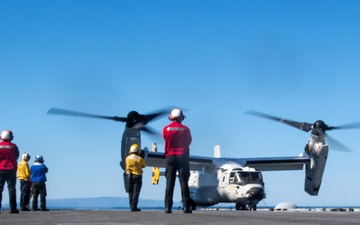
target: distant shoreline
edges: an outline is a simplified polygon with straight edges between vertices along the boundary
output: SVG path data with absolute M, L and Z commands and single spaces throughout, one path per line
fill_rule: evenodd
M 125 210 L 129 210 L 128 202 L 128 198 L 124 197 L 95 197 L 93 198 L 78 198 L 56 199 L 47 199 L 47 207 L 51 210 Z M 350 206 L 348 205 L 340 206 L 335 205 L 331 206 L 297 206 L 296 210 L 309 210 L 316 211 L 343 210 L 359 209 L 360 206 Z M 139 207 L 144 210 L 164 210 L 163 200 L 159 200 L 139 199 Z M 235 203 L 221 203 L 216 205 L 205 208 L 198 207 L 198 209 L 205 210 L 235 210 Z M 274 210 L 275 205 L 268 205 L 264 206 L 259 204 L 257 205 L 258 210 Z M 174 202 L 173 210 L 181 209 L 182 205 L 180 202 Z M 3 198 L 3 206 L 2 210 L 8 210 L 9 206 L 7 202 L 6 203 Z M 19 207 L 19 203 L 17 203 L 18 209 Z

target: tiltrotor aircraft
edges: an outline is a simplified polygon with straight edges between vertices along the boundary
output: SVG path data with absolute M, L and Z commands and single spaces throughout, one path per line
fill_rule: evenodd
M 297 122 L 276 117 L 254 111 L 247 111 L 248 114 L 282 122 L 307 132 L 311 130 L 311 135 L 304 152 L 298 156 L 286 157 L 244 158 L 227 158 L 221 157 L 220 150 L 220 146 L 215 146 L 214 151 L 214 157 L 196 156 L 192 155 L 189 157 L 191 173 L 189 181 L 190 194 L 193 201 L 193 208 L 204 206 L 211 206 L 220 203 L 235 203 L 236 210 L 256 210 L 258 203 L 266 197 L 263 178 L 261 171 L 300 170 L 305 166 L 305 190 L 308 194 L 316 196 L 319 191 L 328 155 L 328 146 L 325 142 L 325 136 L 329 138 L 324 132 L 328 130 L 348 128 L 360 128 L 360 123 L 349 124 L 342 126 L 334 127 L 326 125 L 323 121 L 319 120 L 313 124 Z M 170 109 L 163 110 L 147 115 L 142 115 L 135 111 L 130 111 L 127 117 L 116 117 L 102 116 L 78 112 L 55 108 L 51 108 L 47 114 L 54 114 L 95 118 L 108 119 L 120 122 L 126 122 L 126 126 L 123 134 L 121 148 L 121 168 L 125 169 L 125 160 L 131 145 L 135 143 L 141 146 L 141 130 L 152 134 L 157 133 L 144 125 L 162 115 L 169 113 Z M 158 167 L 165 168 L 165 159 L 162 152 L 157 152 L 156 144 L 153 144 L 152 151 L 150 151 L 146 148 L 142 150 L 142 155 L 146 161 L 147 165 L 152 167 L 153 176 L 152 179 L 153 184 L 158 184 L 161 173 Z M 345 147 L 336 142 L 332 139 L 333 143 L 348 151 Z
M 224 158 L 220 156 L 220 147 L 215 145 L 214 152 L 214 157 L 190 156 L 190 163 L 191 175 L 189 181 L 190 194 L 194 204 L 193 208 L 197 206 L 209 206 L 224 202 L 231 203 L 235 203 L 236 210 L 256 210 L 259 202 L 266 197 L 263 178 L 260 171 L 301 170 L 305 167 L 305 181 L 304 190 L 309 194 L 314 196 L 318 195 L 328 155 L 328 146 L 325 142 L 325 136 L 340 150 L 348 151 L 349 149 L 329 137 L 325 132 L 329 130 L 351 128 L 360 128 L 360 123 L 349 124 L 335 127 L 326 125 L 323 121 L 319 120 L 312 124 L 308 123 L 302 123 L 276 117 L 254 111 L 247 111 L 248 114 L 278 121 L 307 132 L 311 130 L 311 134 L 310 139 L 306 145 L 305 151 L 298 156 L 287 157 L 247 158 Z M 165 166 L 163 154 L 154 150 L 151 152 L 146 152 L 147 166 L 161 167 Z

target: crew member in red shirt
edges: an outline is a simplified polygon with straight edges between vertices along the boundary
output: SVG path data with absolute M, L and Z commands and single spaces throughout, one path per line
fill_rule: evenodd
M 1 138 L 2 142 L 0 142 L 0 213 L 1 209 L 2 193 L 4 188 L 5 182 L 7 182 L 8 191 L 9 195 L 9 201 L 10 213 L 20 213 L 17 209 L 16 196 L 16 184 L 17 160 L 19 156 L 19 152 L 18 148 L 15 144 L 11 142 L 14 138 L 12 131 L 8 130 L 4 130 L 1 134 Z
M 176 173 L 178 170 L 178 175 L 181 188 L 183 206 L 184 206 L 183 213 L 192 213 L 191 206 L 192 201 L 190 197 L 188 182 L 190 175 L 189 157 L 190 149 L 189 147 L 191 143 L 192 139 L 191 133 L 189 128 L 181 123 L 185 117 L 181 109 L 173 109 L 169 116 L 169 120 L 171 120 L 171 123 L 163 128 L 163 137 L 165 141 L 165 148 L 166 166 L 165 175 L 166 179 L 165 204 L 165 213 L 172 213 L 173 200 L 173 196 L 176 177 Z

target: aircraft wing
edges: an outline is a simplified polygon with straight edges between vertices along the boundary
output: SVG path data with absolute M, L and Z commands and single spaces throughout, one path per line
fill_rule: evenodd
M 267 171 L 290 170 L 302 170 L 304 164 L 310 163 L 310 158 L 306 155 L 302 156 L 286 157 L 244 158 L 217 158 L 197 156 L 189 156 L 190 170 L 202 171 L 203 170 L 208 171 L 212 171 L 213 169 L 221 167 L 223 165 L 231 163 L 235 163 L 242 167 L 249 167 L 254 168 L 260 171 Z M 165 168 L 165 160 L 164 153 L 158 152 L 146 152 L 145 158 L 147 166 L 156 167 L 160 167 Z
M 310 163 L 310 158 L 306 155 L 302 156 L 288 157 L 279 157 L 257 158 L 251 158 L 239 159 L 241 164 L 241 165 L 251 167 L 256 169 L 260 171 L 267 171 L 288 170 L 301 170 L 303 169 L 303 165 L 306 164 Z
M 198 171 L 205 170 L 213 170 L 214 167 L 213 162 L 213 158 L 209 157 L 191 156 L 189 156 L 190 170 L 194 170 Z M 165 168 L 166 162 L 165 164 L 165 160 L 164 153 L 158 152 L 146 152 L 145 155 L 146 162 L 147 166 L 154 167 L 160 167 Z

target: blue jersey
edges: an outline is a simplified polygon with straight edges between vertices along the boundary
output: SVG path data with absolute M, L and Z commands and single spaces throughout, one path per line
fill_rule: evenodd
M 45 164 L 42 164 L 37 162 L 32 165 L 30 171 L 31 169 L 31 181 L 34 182 L 45 182 L 47 181 L 46 174 L 48 171 L 48 169 Z

